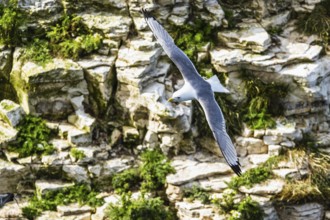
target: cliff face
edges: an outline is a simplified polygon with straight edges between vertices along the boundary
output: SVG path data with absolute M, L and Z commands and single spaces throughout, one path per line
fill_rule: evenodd
M 244 171 L 262 165 L 272 156 L 279 158 L 279 162 L 271 167 L 273 173 L 268 180 L 249 186 L 239 186 L 235 195 L 236 202 L 249 195 L 261 205 L 265 219 L 322 219 L 327 208 L 318 198 L 329 195 L 329 154 L 330 137 L 329 133 L 330 61 L 328 39 L 330 31 L 312 19 L 317 15 L 329 25 L 330 20 L 329 1 L 270 1 L 266 0 L 250 1 L 182 0 L 150 1 L 136 0 L 118 1 L 84 0 L 80 1 L 70 0 L 25 1 L 19 0 L 16 5 L 11 1 L 0 1 L 2 7 L 20 11 L 23 17 L 16 16 L 17 23 L 13 27 L 19 31 L 7 33 L 4 22 L 0 23 L 2 43 L 0 50 L 0 143 L 2 147 L 0 163 L 0 193 L 15 193 L 27 195 L 36 187 L 39 191 L 66 187 L 66 182 L 82 183 L 93 186 L 100 182 L 110 185 L 110 179 L 115 174 L 136 166 L 140 160 L 136 157 L 145 149 L 159 149 L 170 158 L 177 173 L 168 175 L 166 181 L 166 192 L 169 203 L 176 207 L 178 219 L 218 219 L 227 218 L 215 211 L 214 204 L 202 204 L 197 200 L 188 203 L 183 192 L 195 185 L 202 191 L 207 191 L 212 198 L 223 197 L 223 192 L 233 175 L 223 159 L 205 121 L 204 116 L 196 102 L 189 102 L 172 105 L 166 101 L 183 83 L 180 73 L 156 42 L 139 10 L 146 7 L 171 34 L 178 45 L 187 53 L 203 76 L 217 75 L 232 94 L 216 96 L 223 111 Z M 48 127 L 55 129 L 57 134 L 49 141 L 55 149 L 51 155 L 22 157 L 19 153 L 12 151 L 10 146 L 17 142 L 17 127 L 25 113 L 45 119 Z M 287 202 L 283 193 L 289 184 L 310 179 L 316 166 L 310 164 L 310 152 L 303 154 L 301 148 L 311 144 L 324 154 L 324 163 L 321 167 L 326 190 L 314 195 Z M 106 204 L 98 208 L 94 215 L 91 209 L 70 213 L 87 219 L 103 219 L 105 215 L 105 206 L 119 199 L 114 195 L 106 195 Z M 0 217 L 18 216 L 22 214 L 14 204 L 8 203 L 0 212 Z M 62 212 L 44 214 L 44 218 L 58 219 Z M 39 173 L 60 173 L 59 177 L 41 175 Z M 6 10 L 1 7 L 2 19 L 6 18 Z M 112 187 L 101 187 L 103 191 L 112 192 Z M 273 203 L 271 196 L 283 198 Z M 58 178 L 63 182 L 50 186 Z M 306 134 L 314 139 L 306 142 Z M 17 213 L 9 213 L 13 206 Z M 73 152 L 82 152 L 82 158 Z M 26 198 L 21 201 L 26 206 Z

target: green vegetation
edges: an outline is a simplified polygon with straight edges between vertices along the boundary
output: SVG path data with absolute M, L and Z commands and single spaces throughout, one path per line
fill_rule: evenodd
M 70 152 L 71 156 L 77 160 L 80 160 L 85 158 L 86 157 L 83 151 L 81 150 L 79 150 L 75 148 L 71 148 Z
M 113 187 L 117 193 L 126 193 L 130 191 L 134 188 L 138 188 L 140 185 L 142 192 L 149 192 L 161 190 L 164 190 L 165 183 L 167 175 L 175 172 L 174 168 L 170 164 L 165 155 L 164 155 L 158 150 L 145 150 L 141 155 L 141 162 L 142 162 L 138 168 L 132 168 L 124 171 L 113 176 L 112 181 Z
M 130 192 L 129 194 L 123 194 L 121 201 L 122 202 L 121 206 L 117 206 L 111 205 L 109 206 L 108 215 L 111 220 L 119 220 L 123 219 L 138 220 L 146 219 L 155 220 L 160 219 L 158 220 L 166 219 L 170 220 L 171 219 L 175 219 L 172 212 L 170 211 L 168 207 L 164 206 L 164 202 L 159 198 L 147 198 L 141 197 L 135 200 L 131 198 Z
M 22 27 L 24 25 L 26 18 L 27 14 L 26 16 L 23 11 L 19 9 L 17 4 L 17 0 L 9 0 L 9 1 L 6 5 L 2 4 L 0 4 L 0 44 L 7 45 L 5 46 L 13 47 L 17 46 L 21 44 L 23 34 Z
M 207 46 L 210 43 L 212 47 L 214 41 L 215 41 L 214 32 L 211 26 L 207 23 L 200 19 L 195 19 L 193 23 L 190 23 L 176 28 L 174 32 L 175 40 L 176 45 L 184 51 L 185 53 L 191 60 L 194 64 L 201 75 L 209 77 L 213 75 L 209 70 L 213 68 L 208 61 L 204 62 L 197 62 L 197 53 L 202 50 L 202 48 Z
M 27 115 L 20 123 L 17 128 L 18 132 L 17 139 L 12 144 L 9 148 L 9 150 L 19 153 L 19 157 L 25 157 L 35 155 L 51 154 L 54 150 L 54 147 L 48 143 L 50 139 L 53 134 L 52 130 L 47 127 L 45 121 L 38 117 Z
M 25 58 L 28 58 L 33 61 L 44 66 L 46 64 L 52 60 L 51 52 L 49 44 L 50 43 L 46 40 L 41 40 L 37 38 L 33 40 L 33 41 L 27 48 L 25 52 Z
M 267 83 L 263 81 L 259 78 L 257 78 L 245 70 L 242 70 L 242 78 L 245 83 L 245 92 L 246 100 L 243 104 L 242 111 L 242 115 L 243 121 L 247 123 L 247 125 L 253 129 L 259 129 L 272 128 L 276 125 L 275 121 L 273 117 L 283 114 L 283 108 L 280 99 L 285 98 L 289 91 L 289 87 L 283 84 L 271 82 L 272 83 Z
M 228 187 L 237 191 L 240 186 L 244 186 L 251 187 L 255 184 L 260 183 L 264 181 L 273 177 L 272 169 L 277 166 L 278 161 L 278 157 L 270 157 L 267 161 L 259 165 L 258 167 L 254 168 L 248 170 L 240 176 L 236 176 L 233 178 L 231 180 L 228 184 Z
M 89 188 L 89 186 L 80 184 L 82 185 L 77 185 L 70 187 L 65 188 L 55 191 L 50 191 L 43 195 L 39 199 L 36 193 L 30 200 L 28 206 L 23 208 L 23 216 L 29 219 L 34 219 L 43 211 L 47 210 L 56 211 L 56 207 L 59 205 L 66 205 L 72 203 L 78 203 L 81 205 L 88 205 L 92 207 L 101 206 L 103 203 L 103 199 L 96 198 L 97 193 Z
M 270 26 L 267 30 L 268 33 L 272 35 L 278 35 L 282 33 L 283 31 L 282 27 L 280 26 Z
M 172 220 L 177 219 L 173 212 L 169 208 L 164 205 L 164 201 L 159 198 L 146 198 L 143 196 L 137 199 L 131 199 L 131 193 L 125 193 L 121 195 L 121 205 L 115 205 L 111 204 L 108 209 L 108 216 L 110 220 Z
M 228 220 L 262 220 L 263 218 L 264 213 L 260 205 L 249 196 L 247 196 L 238 203 L 234 202 L 236 194 L 236 191 L 228 189 L 224 191 L 222 198 L 216 199 L 215 198 L 212 202 L 219 208 L 219 212 L 226 215 Z
M 175 170 L 171 165 L 166 156 L 161 153 L 160 150 L 148 150 L 144 152 L 141 155 L 142 164 L 140 168 L 140 176 L 142 179 L 141 188 L 143 191 L 147 191 L 160 190 L 164 189 L 166 178 L 167 175 L 171 173 L 175 173 Z
M 77 59 L 80 57 L 88 54 L 99 49 L 102 44 L 102 36 L 98 34 L 94 34 L 87 26 L 83 21 L 81 17 L 74 15 L 69 15 L 65 14 L 59 19 L 58 23 L 51 27 L 50 28 L 43 37 L 34 39 L 34 42 L 30 45 L 29 45 L 25 55 L 25 57 L 43 65 L 50 61 L 52 56 L 57 56 L 67 58 Z
M 120 194 L 129 192 L 130 191 L 140 185 L 142 178 L 141 180 L 139 169 L 133 168 L 131 168 L 115 175 L 112 179 L 112 187 L 114 188 L 115 192 Z
M 170 209 L 160 197 L 154 197 L 146 198 L 144 194 L 148 192 L 152 195 L 157 195 L 159 191 L 164 191 L 165 179 L 168 174 L 174 172 L 174 168 L 170 164 L 165 156 L 158 150 L 147 150 L 141 154 L 141 165 L 137 168 L 132 168 L 115 175 L 112 179 L 112 185 L 115 191 L 121 195 L 121 199 L 119 204 L 111 204 L 108 209 L 108 217 L 112 220 L 120 220 L 124 219 L 135 220 L 149 219 L 152 220 L 163 219 L 167 220 L 176 219 L 174 212 Z M 131 190 L 140 188 L 142 195 L 137 199 L 131 199 Z
M 306 15 L 301 19 L 299 19 L 298 28 L 302 31 L 308 34 L 315 34 L 319 36 L 322 40 L 323 45 L 328 45 L 330 40 L 329 35 L 330 37 L 330 0 L 324 0 L 317 4 L 311 13 Z
M 194 185 L 193 184 L 192 188 L 188 188 L 184 189 L 184 197 L 191 201 L 195 200 L 195 199 L 199 200 L 204 204 L 209 204 L 211 202 L 209 193 L 205 191 L 205 190 L 198 186 Z

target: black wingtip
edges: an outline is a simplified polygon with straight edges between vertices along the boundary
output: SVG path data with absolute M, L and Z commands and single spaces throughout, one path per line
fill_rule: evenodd
M 140 10 L 146 20 L 148 18 L 153 18 L 153 17 L 150 12 L 146 9 L 145 8 L 141 8 L 141 10 Z
M 237 165 L 230 165 L 231 169 L 238 175 L 236 176 L 241 176 L 242 174 L 242 173 L 239 162 L 238 163 Z

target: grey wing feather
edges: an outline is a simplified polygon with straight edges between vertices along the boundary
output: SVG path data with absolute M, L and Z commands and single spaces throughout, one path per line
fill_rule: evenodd
M 142 10 L 142 12 L 146 21 L 148 25 L 152 31 L 155 37 L 164 50 L 165 52 L 169 57 L 176 65 L 182 74 L 185 80 L 189 81 L 198 80 L 203 80 L 201 76 L 198 73 L 195 67 L 191 61 L 183 51 L 176 46 L 173 39 L 157 20 L 147 11 L 146 10 Z
M 236 151 L 232 142 L 229 136 L 226 131 L 225 121 L 221 110 L 214 97 L 213 93 L 202 97 L 198 100 L 202 107 L 204 111 L 209 125 L 224 157 L 229 165 L 237 175 L 241 175 L 240 163 L 239 163 Z

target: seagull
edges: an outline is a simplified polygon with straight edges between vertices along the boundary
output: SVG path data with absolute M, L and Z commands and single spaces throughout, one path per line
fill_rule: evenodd
M 157 20 L 152 16 L 150 12 L 145 9 L 141 10 L 148 25 L 152 31 L 156 39 L 170 59 L 173 61 L 181 73 L 184 79 L 184 84 L 182 88 L 173 93 L 172 97 L 167 101 L 177 103 L 190 100 L 197 100 L 202 107 L 211 130 L 216 141 L 226 161 L 231 168 L 239 177 L 242 173 L 236 151 L 230 138 L 226 131 L 226 127 L 224 117 L 220 108 L 214 97 L 214 92 L 230 93 L 220 82 L 216 75 L 205 81 L 200 75 L 191 61 L 183 51 L 176 46 L 173 39 Z

